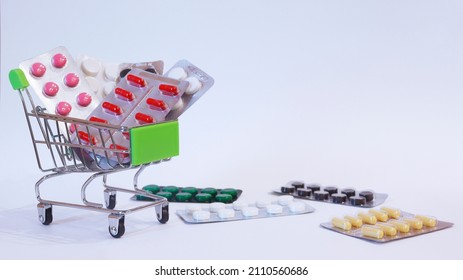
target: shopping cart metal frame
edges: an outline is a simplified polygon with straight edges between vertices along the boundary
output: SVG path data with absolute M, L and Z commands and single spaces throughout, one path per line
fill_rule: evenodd
M 21 69 L 12 69 L 9 75 L 10 82 L 13 88 L 18 91 L 26 118 L 38 166 L 40 170 L 48 174 L 39 179 L 35 185 L 36 198 L 39 202 L 37 206 L 39 221 L 44 225 L 49 225 L 53 222 L 52 205 L 75 208 L 107 213 L 109 224 L 108 230 L 112 237 L 118 238 L 125 234 L 124 220 L 126 215 L 141 210 L 154 207 L 158 221 L 165 224 L 169 218 L 169 209 L 167 199 L 147 192 L 138 187 L 138 178 L 146 167 L 168 160 L 173 156 L 178 155 L 178 121 L 152 125 L 145 127 L 143 133 L 132 133 L 132 129 L 122 126 L 116 126 L 46 113 L 46 109 L 36 105 L 28 89 L 29 84 Z M 93 173 L 81 186 L 81 204 L 45 199 L 41 196 L 40 189 L 43 183 L 47 180 L 71 173 Z M 168 142 L 168 152 L 157 153 L 147 158 L 143 154 L 140 159 L 140 148 L 137 148 L 139 156 L 134 156 L 134 146 L 121 148 L 116 145 L 113 135 L 117 133 L 129 133 L 131 137 L 148 134 L 148 139 L 142 139 L 142 143 L 152 142 L 158 130 L 164 137 L 165 127 L 174 132 L 168 132 L 167 139 L 157 147 L 155 143 L 151 149 L 163 149 Z M 108 175 L 129 169 L 138 169 L 133 178 L 133 190 L 112 186 L 107 183 Z M 143 196 L 154 200 L 129 209 L 115 209 L 117 192 L 120 192 Z M 102 178 L 104 193 L 104 204 L 87 200 L 87 188 L 91 182 L 100 177 Z M 95 145 L 94 141 L 84 141 L 78 137 L 73 137 L 79 130 L 96 138 L 101 145 Z M 45 150 L 53 164 L 47 164 L 40 159 Z M 110 136 L 109 144 L 105 144 L 103 134 Z M 38 127 L 39 133 L 33 131 Z

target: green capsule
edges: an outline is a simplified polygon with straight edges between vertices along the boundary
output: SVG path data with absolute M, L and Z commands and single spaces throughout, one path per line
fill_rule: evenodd
M 197 202 L 208 203 L 210 203 L 212 199 L 212 198 L 211 194 L 207 193 L 200 193 L 196 195 L 195 198 Z
M 201 194 L 202 193 L 210 194 L 213 197 L 217 195 L 217 189 L 213 188 L 205 188 L 201 190 Z
M 225 188 L 227 189 L 222 189 L 220 192 L 220 194 L 228 194 L 232 196 L 234 200 L 235 199 L 236 199 L 238 195 L 238 191 L 236 189 L 230 188 Z
M 135 198 L 137 199 L 135 200 L 142 201 L 151 201 L 154 199 L 145 196 L 143 195 L 137 194 Z
M 198 189 L 194 187 L 184 187 L 186 188 L 182 188 L 181 191 L 181 192 L 188 193 L 192 194 L 194 197 L 197 193 L 198 195 Z
M 159 192 L 160 191 L 160 187 L 157 185 L 151 184 L 153 185 L 147 185 L 143 187 L 143 191 L 144 190 L 150 193 L 155 194 Z
M 180 192 L 175 195 L 175 200 L 178 202 L 186 202 L 191 200 L 192 196 L 192 194 L 190 193 L 184 192 Z
M 165 197 L 168 201 L 172 201 L 173 197 L 173 194 L 171 192 L 167 192 L 161 191 L 162 192 L 158 192 L 156 195 L 163 197 Z
M 179 188 L 175 186 L 166 186 L 162 188 L 162 191 L 165 192 L 169 192 L 173 194 L 174 195 L 175 195 L 179 192 Z
M 215 199 L 217 202 L 230 203 L 233 199 L 232 195 L 228 194 L 217 194 L 215 198 Z

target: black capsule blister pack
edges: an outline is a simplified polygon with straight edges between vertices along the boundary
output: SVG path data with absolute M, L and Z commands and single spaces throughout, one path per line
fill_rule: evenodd
M 383 203 L 387 199 L 388 195 L 383 193 L 379 193 L 369 190 L 358 190 L 351 188 L 340 188 L 333 186 L 327 186 L 323 187 L 317 184 L 307 184 L 302 181 L 291 181 L 277 189 L 273 193 L 291 195 L 296 198 L 342 205 L 367 208 L 375 207 Z

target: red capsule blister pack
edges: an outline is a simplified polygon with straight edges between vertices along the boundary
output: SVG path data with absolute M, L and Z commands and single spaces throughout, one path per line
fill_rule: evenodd
M 175 106 L 171 112 L 167 115 L 166 120 L 173 120 L 178 118 L 182 114 L 206 92 L 210 89 L 214 83 L 214 79 L 209 75 L 202 70 L 197 67 L 190 62 L 186 60 L 179 60 L 166 74 L 168 77 L 188 82 L 188 86 L 184 94 L 180 100 Z
M 20 63 L 20 68 L 24 73 L 31 86 L 40 100 L 46 108 L 48 113 L 77 118 L 84 119 L 96 108 L 99 102 L 98 98 L 88 84 L 78 66 L 66 48 L 62 47 L 58 47 L 46 53 Z

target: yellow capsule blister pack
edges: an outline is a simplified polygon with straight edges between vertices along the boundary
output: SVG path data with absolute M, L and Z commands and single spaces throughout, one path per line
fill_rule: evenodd
M 357 216 L 351 215 L 346 215 L 342 217 L 335 217 L 329 222 L 320 224 L 324 228 L 338 232 L 343 234 L 373 242 L 383 243 L 397 240 L 416 236 L 452 227 L 453 223 L 437 220 L 434 216 L 416 215 L 399 210 L 399 209 L 387 207 L 382 207 L 379 209 L 372 209 L 363 212 L 359 212 Z

